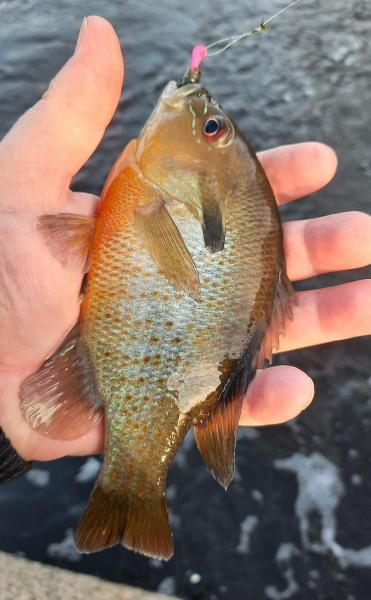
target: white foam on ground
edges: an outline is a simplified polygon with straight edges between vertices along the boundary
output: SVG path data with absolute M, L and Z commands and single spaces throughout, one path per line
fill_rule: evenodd
M 286 600 L 290 598 L 296 594 L 299 590 L 299 586 L 294 577 L 294 572 L 292 568 L 288 568 L 283 574 L 284 579 L 285 578 L 287 586 L 283 591 L 279 591 L 276 586 L 269 585 L 265 589 L 265 596 L 270 600 Z
M 175 578 L 171 576 L 164 578 L 160 583 L 156 592 L 169 595 L 173 595 L 175 592 L 176 586 L 175 582 Z
M 33 485 L 37 487 L 42 488 L 48 485 L 50 480 L 50 475 L 49 471 L 43 469 L 33 468 L 25 474 L 25 478 Z
M 349 448 L 348 453 L 348 454 L 351 459 L 355 459 L 359 457 L 359 451 L 353 448 Z
M 162 560 L 154 558 L 149 558 L 149 561 L 148 561 L 151 567 L 158 569 L 160 569 L 164 567 L 164 563 Z
M 357 486 L 361 485 L 363 480 L 361 475 L 356 473 L 351 476 L 351 483 L 356 486 Z
M 242 481 L 242 477 L 239 471 L 237 466 L 235 466 L 235 469 L 233 479 L 231 483 L 240 483 Z
M 297 453 L 286 459 L 278 460 L 273 462 L 277 469 L 293 472 L 296 476 L 299 490 L 295 505 L 295 510 L 298 520 L 303 547 L 310 550 L 321 554 L 331 552 L 343 568 L 350 567 L 371 567 L 371 546 L 360 549 L 344 548 L 336 542 L 337 525 L 336 518 L 336 510 L 345 492 L 344 486 L 341 480 L 339 469 L 324 456 L 316 452 L 309 456 L 305 456 Z M 313 512 L 321 517 L 321 528 L 319 540 L 312 540 L 310 528 L 310 516 Z
M 318 570 L 314 569 L 313 569 L 309 571 L 309 576 L 311 579 L 318 580 L 320 577 L 320 572 Z
M 259 438 L 261 434 L 259 430 L 258 429 L 251 427 L 241 426 L 237 428 L 237 430 L 236 437 L 237 441 L 245 439 L 253 441 Z
M 96 478 L 99 472 L 101 466 L 101 462 L 97 459 L 93 457 L 89 457 L 86 461 L 80 468 L 76 476 L 75 477 L 75 481 L 79 483 L 86 483 Z
M 293 556 L 300 554 L 300 550 L 292 543 L 282 543 L 279 547 L 276 553 L 275 560 L 280 564 L 286 564 L 290 562 Z
M 240 529 L 240 536 L 239 543 L 236 550 L 240 554 L 248 554 L 250 550 L 251 537 L 258 524 L 259 521 L 257 517 L 253 515 L 249 515 L 241 522 Z
M 253 489 L 251 492 L 251 495 L 254 500 L 260 504 L 262 504 L 264 501 L 264 497 L 261 491 L 257 489 Z
M 168 507 L 168 513 L 169 523 L 172 529 L 179 529 L 181 525 L 182 521 L 181 522 L 181 517 L 172 510 L 172 509 Z
M 186 435 L 181 446 L 180 447 L 175 457 L 173 463 L 182 468 L 186 466 L 187 460 L 187 455 L 189 451 L 193 448 L 194 442 L 194 438 L 193 431 L 189 430 Z
M 76 562 L 80 561 L 82 556 L 77 550 L 74 544 L 74 533 L 72 529 L 68 529 L 65 534 L 65 538 L 60 542 L 53 543 L 48 545 L 46 551 L 47 554 L 50 558 L 66 560 L 70 562 Z
M 171 484 L 167 489 L 166 492 L 166 496 L 167 500 L 173 500 L 176 498 L 177 494 L 177 487 L 175 484 Z

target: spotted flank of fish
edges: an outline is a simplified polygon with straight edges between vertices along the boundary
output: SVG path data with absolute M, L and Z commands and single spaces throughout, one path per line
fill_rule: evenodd
M 199 83 L 169 83 L 138 139 L 130 142 L 113 167 L 104 188 L 96 219 L 65 213 L 40 216 L 36 225 L 50 252 L 68 268 L 89 273 L 79 320 L 58 351 L 21 385 L 21 412 L 32 427 L 44 435 L 59 439 L 73 439 L 86 433 L 105 413 L 105 439 L 104 462 L 87 507 L 78 526 L 75 540 L 77 548 L 88 553 L 120 543 L 146 555 L 167 559 L 173 554 L 173 543 L 166 510 L 165 491 L 168 468 L 187 431 L 193 426 L 197 445 L 208 470 L 226 489 L 234 474 L 235 435 L 244 395 L 259 366 L 269 359 L 290 314 L 294 295 L 286 274 L 280 220 L 271 188 L 257 157 L 231 119 Z

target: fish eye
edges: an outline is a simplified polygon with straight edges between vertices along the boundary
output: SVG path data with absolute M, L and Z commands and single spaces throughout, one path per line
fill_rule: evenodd
M 204 123 L 203 126 L 203 132 L 205 136 L 211 138 L 215 136 L 222 130 L 223 126 L 223 125 L 220 118 L 215 116 L 210 116 L 212 117 L 207 118 Z

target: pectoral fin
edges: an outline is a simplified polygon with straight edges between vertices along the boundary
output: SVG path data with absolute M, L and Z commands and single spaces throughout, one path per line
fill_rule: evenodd
M 182 291 L 196 301 L 200 301 L 200 285 L 198 273 L 191 256 L 177 227 L 167 210 L 162 199 L 158 197 L 151 202 L 140 206 L 135 209 L 135 217 L 138 230 L 153 260 L 161 272 L 176 289 Z
M 220 201 L 221 195 L 217 182 L 215 179 L 205 175 L 201 177 L 201 184 L 202 194 L 201 198 L 202 214 L 202 229 L 206 248 L 212 253 L 218 252 L 223 250 L 225 241 L 225 226 L 224 203 Z
M 20 388 L 20 407 L 24 417 L 31 427 L 43 435 L 55 439 L 74 439 L 87 433 L 92 426 L 102 419 L 102 404 L 95 389 L 94 382 L 87 358 L 84 354 L 79 337 L 79 329 L 77 324 L 71 331 L 59 349 L 42 365 L 38 371 L 25 379 Z
M 206 248 L 212 253 L 218 252 L 224 250 L 225 236 L 225 232 L 222 214 L 219 206 L 215 204 L 208 207 L 203 207 L 203 212 L 202 229 Z
M 93 217 L 67 213 L 54 214 L 44 215 L 39 218 L 36 224 L 36 228 L 41 234 L 47 246 L 54 257 L 65 267 L 69 270 L 85 273 L 89 270 L 89 254 L 95 223 L 95 218 Z

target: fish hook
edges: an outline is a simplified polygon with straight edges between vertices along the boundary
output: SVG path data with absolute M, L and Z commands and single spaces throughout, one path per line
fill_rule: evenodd
M 250 31 L 234 36 L 218 40 L 208 45 L 201 44 L 197 44 L 193 49 L 191 57 L 191 63 L 183 78 L 179 84 L 179 87 L 191 83 L 198 83 L 201 77 L 200 66 L 205 58 L 215 56 L 225 51 L 243 39 L 250 36 L 267 31 L 267 25 L 300 2 L 303 0 L 295 0 L 285 7 L 267 19 L 268 20 L 262 19 L 261 24 Z

